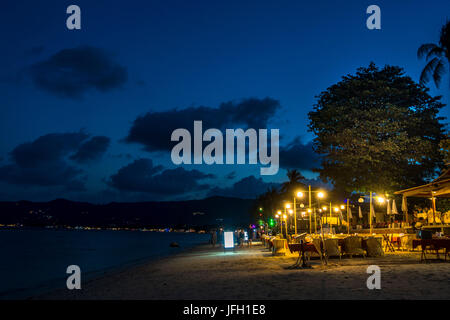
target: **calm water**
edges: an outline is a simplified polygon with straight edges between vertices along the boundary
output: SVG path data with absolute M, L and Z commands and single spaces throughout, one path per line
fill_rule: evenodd
M 209 238 L 206 234 L 147 232 L 131 231 L 97 231 L 37 229 L 1 229 L 0 234 L 0 299 L 23 298 L 52 288 L 65 287 L 67 266 L 74 264 L 80 266 L 82 274 L 82 281 L 100 274 L 104 271 L 128 266 L 169 255 L 198 244 L 207 242 Z M 174 241 L 178 242 L 182 248 L 170 248 L 169 244 Z

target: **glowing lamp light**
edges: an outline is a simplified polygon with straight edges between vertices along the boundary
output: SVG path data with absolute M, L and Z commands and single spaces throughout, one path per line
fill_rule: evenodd
M 342 204 L 340 207 L 341 210 L 344 210 L 345 208 L 344 204 L 343 206 Z
M 385 202 L 385 199 L 382 197 L 377 197 L 377 201 L 381 204 Z
M 307 209 L 307 212 L 310 213 L 313 211 L 311 209 Z
M 291 209 L 289 209 L 289 214 L 293 215 L 291 214 L 293 214 L 293 210 Z
M 286 219 L 287 217 L 287 215 L 283 215 L 283 218 Z
M 327 207 L 325 206 L 321 208 L 325 211 L 327 210 Z
M 288 202 L 285 207 L 286 209 L 290 209 L 291 207 L 291 206 Z
M 298 198 L 302 198 L 303 197 L 303 193 L 302 192 L 298 192 L 297 195 Z
M 302 202 L 300 205 L 301 208 L 304 208 L 304 204 Z
M 339 210 L 338 206 L 337 208 L 336 206 L 334 209 L 335 212 L 338 212 Z
M 224 248 L 234 248 L 234 233 L 232 232 L 224 232 Z
M 276 214 L 275 217 L 278 218 L 279 218 L 279 214 Z
M 358 199 L 359 204 L 360 203 L 363 203 L 364 201 L 364 199 L 362 197 Z
M 324 198 L 325 194 L 323 192 L 319 192 L 318 194 L 318 198 Z

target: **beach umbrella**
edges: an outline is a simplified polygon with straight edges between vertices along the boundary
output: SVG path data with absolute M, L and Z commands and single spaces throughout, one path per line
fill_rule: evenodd
M 341 210 L 339 208 L 338 214 L 339 212 L 339 217 L 341 221 L 342 224 L 343 219 L 344 221 L 343 215 Z
M 403 213 L 407 213 L 407 201 L 405 196 L 403 195 L 402 201 L 402 205 L 401 209 Z
M 391 207 L 389 200 L 387 202 L 387 215 L 391 215 L 392 214 Z
M 360 205 L 359 208 L 359 218 L 361 218 L 362 220 L 363 217 Z
M 373 203 L 371 203 L 370 206 L 370 217 L 372 217 L 372 221 L 374 220 L 375 216 L 375 211 L 373 205 Z
M 393 199 L 392 204 L 392 214 L 398 214 L 397 208 L 396 206 L 395 199 Z

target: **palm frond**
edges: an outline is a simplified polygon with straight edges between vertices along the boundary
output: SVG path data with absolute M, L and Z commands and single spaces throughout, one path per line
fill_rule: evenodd
M 420 46 L 417 52 L 417 55 L 420 60 L 423 56 L 424 56 L 428 54 L 430 51 L 436 47 L 437 47 L 437 45 L 432 43 L 428 43 L 430 44 L 424 44 Z
M 430 75 L 432 75 L 437 64 L 439 63 L 440 59 L 436 57 L 429 62 L 427 64 L 423 70 L 420 76 L 420 83 L 423 84 L 427 83 L 429 81 L 430 77 Z
M 438 64 L 435 66 L 433 74 L 433 79 L 435 83 L 438 89 L 440 84 L 443 74 L 444 76 L 445 70 L 444 64 L 442 60 L 439 60 Z
M 432 56 L 442 57 L 445 51 L 444 49 L 438 46 L 436 46 L 430 50 L 427 55 L 426 58 L 427 62 Z

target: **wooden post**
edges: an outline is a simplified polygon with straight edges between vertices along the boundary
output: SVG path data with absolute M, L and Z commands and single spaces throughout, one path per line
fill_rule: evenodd
M 349 233 L 350 227 L 349 212 L 349 199 L 347 199 L 347 217 L 348 231 L 348 235 Z
M 314 208 L 314 219 L 315 233 L 317 233 L 317 221 L 316 212 L 316 208 Z
M 372 196 L 372 192 L 370 192 L 370 200 L 369 217 L 370 231 L 370 235 L 372 235 L 372 208 L 373 204 L 372 203 L 373 198 Z
M 310 210 L 309 215 L 309 232 L 311 235 L 312 231 L 311 218 L 312 213 L 311 204 L 311 185 L 309 185 L 309 212 Z
M 294 220 L 295 228 L 295 235 L 297 235 L 297 223 L 296 208 L 296 195 L 294 195 L 294 216 L 295 222 Z
M 435 219 L 436 213 L 436 209 L 435 196 L 434 198 L 433 193 L 431 193 L 432 198 L 432 202 L 433 218 L 433 225 L 436 225 L 436 221 Z
M 330 201 L 330 208 L 329 206 L 330 212 L 330 220 L 328 224 L 329 228 L 329 233 L 333 233 L 331 232 L 332 230 L 331 224 L 332 220 L 332 204 Z

